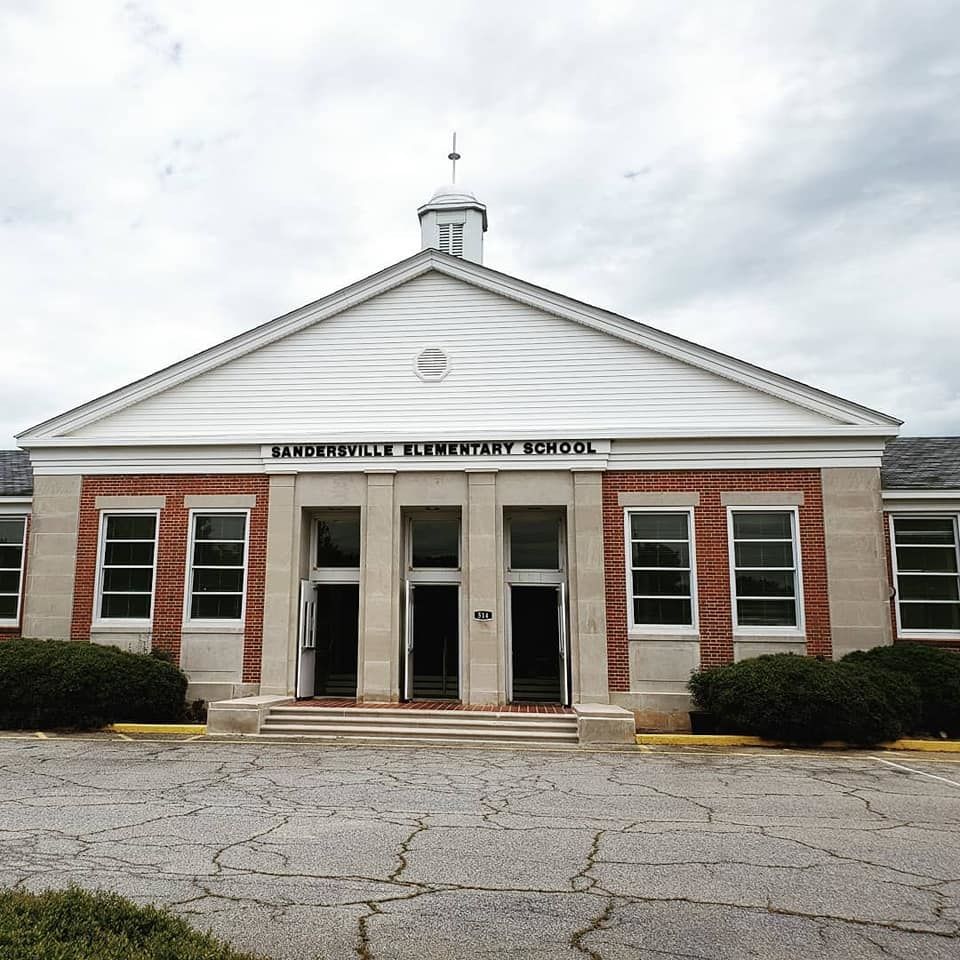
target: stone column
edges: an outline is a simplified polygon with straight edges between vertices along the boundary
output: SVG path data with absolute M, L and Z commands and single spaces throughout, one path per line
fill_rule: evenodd
M 850 651 L 892 643 L 888 573 L 887 569 L 879 468 L 823 468 L 822 480 L 825 547 L 833 655 L 836 660 Z
M 296 476 L 292 474 L 274 474 L 269 477 L 269 493 L 266 554 L 266 567 L 260 694 L 283 695 L 292 694 L 296 665 L 293 659 L 296 655 L 296 635 L 299 604 L 299 565 L 295 558 L 297 513 L 295 505 L 295 488 Z
M 23 636 L 38 639 L 70 639 L 71 632 L 79 523 L 79 509 L 82 477 L 77 475 L 63 476 L 40 476 L 35 477 L 30 531 L 28 548 L 24 602 Z
M 503 672 L 501 664 L 504 634 L 500 599 L 502 592 L 499 573 L 497 536 L 496 471 L 468 472 L 467 558 L 465 583 L 467 606 L 467 642 L 463 645 L 467 668 L 464 672 L 467 689 L 462 691 L 463 699 L 471 703 L 500 703 Z M 480 621 L 473 619 L 473 611 L 479 609 L 494 611 L 494 620 Z
M 399 581 L 395 583 L 394 569 L 397 550 L 394 541 L 394 473 L 369 473 L 367 477 L 366 522 L 364 527 L 361 631 L 358 694 L 361 699 L 369 701 L 396 701 L 399 697 Z
M 573 529 L 575 566 L 572 572 L 571 585 L 575 585 L 575 609 L 571 610 L 572 653 L 574 668 L 574 700 L 583 703 L 609 703 L 607 664 L 603 539 L 602 474 L 596 471 L 573 471 L 574 487 Z

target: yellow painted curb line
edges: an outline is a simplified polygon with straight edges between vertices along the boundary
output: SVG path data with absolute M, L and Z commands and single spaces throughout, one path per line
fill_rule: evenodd
M 960 753 L 960 741 L 956 740 L 910 739 L 901 739 L 891 743 L 883 744 L 881 748 L 895 750 L 941 752 Z
M 204 735 L 206 731 L 206 724 L 169 724 L 159 723 L 155 724 L 145 723 L 116 723 L 106 727 L 105 730 L 116 733 L 161 734 Z
M 756 747 L 781 748 L 789 746 L 783 742 L 766 740 L 758 737 L 742 735 L 701 735 L 669 733 L 661 734 L 636 734 L 636 745 L 643 746 L 733 747 Z M 906 739 L 894 741 L 878 745 L 878 749 L 907 751 L 952 752 L 960 753 L 960 740 Z M 835 741 L 828 741 L 816 746 L 822 749 L 863 749 L 846 743 Z

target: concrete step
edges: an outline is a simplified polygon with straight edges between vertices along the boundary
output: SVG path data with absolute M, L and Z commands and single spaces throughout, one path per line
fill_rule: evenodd
M 366 717 L 377 716 L 384 717 L 415 718 L 438 717 L 448 719 L 480 718 L 487 721 L 508 722 L 518 720 L 533 723 L 548 723 L 561 721 L 576 724 L 576 715 L 572 713 L 542 713 L 510 711 L 451 710 L 437 709 L 417 709 L 390 707 L 343 707 L 305 706 L 297 704 L 287 704 L 271 707 L 269 716 L 315 716 Z
M 272 707 L 263 721 L 260 736 L 334 739 L 472 742 L 549 743 L 577 744 L 578 740 L 578 723 L 575 714 L 545 714 L 491 711 L 427 710 L 384 707 L 354 708 L 306 706 L 287 704 Z
M 377 739 L 384 738 L 445 740 L 449 739 L 470 740 L 540 742 L 578 742 L 577 728 L 554 730 L 538 730 L 490 725 L 472 727 L 456 726 L 429 726 L 421 724 L 381 724 L 268 722 L 261 728 L 261 735 L 316 736 L 335 738 Z
M 321 714 L 311 711 L 300 711 L 270 712 L 264 721 L 266 726 L 282 722 L 293 722 L 308 725 L 343 723 L 357 726 L 376 725 L 403 725 L 428 727 L 437 726 L 441 727 L 454 726 L 468 728 L 510 728 L 547 731 L 577 729 L 576 717 L 557 716 L 545 718 L 533 718 L 522 716 L 495 716 L 444 714 L 422 714 L 418 712 L 404 711 L 388 714 L 373 711 L 362 710 L 352 713 L 339 713 L 335 711 Z

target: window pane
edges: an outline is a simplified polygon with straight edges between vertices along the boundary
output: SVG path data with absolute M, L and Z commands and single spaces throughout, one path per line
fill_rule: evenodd
M 690 578 L 687 572 L 669 572 L 633 572 L 633 595 L 666 596 L 690 596 Z
M 21 564 L 22 550 L 21 546 L 6 546 L 0 546 L 0 568 L 19 568 Z
M 631 538 L 637 540 L 688 540 L 688 513 L 652 513 L 644 512 L 631 514 Z
M 0 519 L 0 545 L 8 544 L 21 545 L 23 540 L 25 521 L 19 518 L 17 519 Z
M 244 540 L 245 534 L 246 516 L 241 514 L 228 514 L 224 515 L 195 515 L 195 540 Z
M 793 572 L 742 571 L 737 573 L 736 580 L 736 591 L 738 596 L 747 597 L 793 597 L 795 593 L 795 580 Z
M 760 567 L 794 567 L 793 542 L 748 542 L 746 543 L 734 543 L 735 567 L 755 568 Z
M 216 595 L 198 594 L 193 596 L 191 607 L 191 619 L 223 619 L 238 620 L 241 616 L 241 597 L 237 595 L 220 596 Z
M 194 544 L 194 564 L 204 566 L 243 566 L 244 558 L 244 543 L 216 542 L 200 542 Z
M 152 566 L 153 562 L 154 548 L 154 542 L 118 541 L 105 543 L 105 565 L 110 566 L 122 565 L 145 566 Z
M 150 592 L 152 588 L 153 572 L 150 568 L 143 569 L 139 568 L 105 568 L 103 572 L 103 592 Z
M 243 569 L 220 570 L 202 569 L 196 569 L 193 575 L 193 592 L 228 592 L 243 593 Z
M 0 593 L 5 594 L 13 593 L 15 594 L 19 592 L 20 571 L 16 570 L 10 570 L 8 571 L 0 571 Z
M 412 548 L 412 567 L 417 568 L 456 568 L 459 564 L 459 520 L 450 518 L 416 519 L 411 521 Z
M 528 569 L 557 570 L 559 565 L 560 520 L 555 515 L 541 517 L 515 517 L 510 520 L 510 567 L 516 570 Z
M 952 545 L 944 547 L 898 547 L 896 552 L 898 569 L 902 571 L 935 572 L 957 572 L 957 555 L 956 550 Z
M 947 576 L 937 576 L 908 575 L 898 577 L 898 594 L 902 600 L 955 600 L 960 599 L 960 581 L 957 577 Z
M 955 544 L 954 525 L 952 518 L 918 518 L 903 517 L 894 519 L 895 540 L 898 545 L 909 544 Z
M 796 608 L 794 600 L 737 600 L 738 623 L 742 626 L 796 626 Z
M 685 543 L 647 543 L 632 543 L 632 566 L 637 567 L 689 567 L 689 545 Z
M 317 525 L 318 541 L 316 566 L 323 567 L 356 568 L 360 567 L 360 519 L 358 515 L 353 515 L 319 520 Z
M 18 598 L 15 594 L 11 596 L 0 596 L 0 619 L 14 619 L 17 615 L 17 602 Z
M 945 630 L 960 631 L 960 603 L 956 604 L 945 603 L 941 604 L 903 603 L 900 605 L 901 619 L 901 624 L 904 629 L 925 630 Z
M 688 625 L 692 624 L 691 607 L 690 599 L 673 599 L 643 598 L 633 600 L 634 610 L 634 623 L 641 625 Z
M 106 524 L 106 539 L 111 540 L 124 540 L 135 539 L 150 540 L 154 539 L 156 517 L 152 515 L 145 516 L 133 515 L 112 515 L 107 517 Z
M 116 618 L 139 619 L 147 619 L 150 614 L 150 596 L 146 594 L 103 594 L 101 609 L 101 617 L 107 619 Z
M 774 539 L 788 540 L 792 539 L 792 533 L 791 514 L 786 512 L 743 511 L 745 512 L 733 512 L 734 539 Z

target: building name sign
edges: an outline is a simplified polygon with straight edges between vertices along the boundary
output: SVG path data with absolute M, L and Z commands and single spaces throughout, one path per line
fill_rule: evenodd
M 264 459 L 314 459 L 337 460 L 391 458 L 479 458 L 490 457 L 589 456 L 609 453 L 609 441 L 579 440 L 548 440 L 502 441 L 454 441 L 375 443 L 329 443 L 274 445 L 263 448 Z

